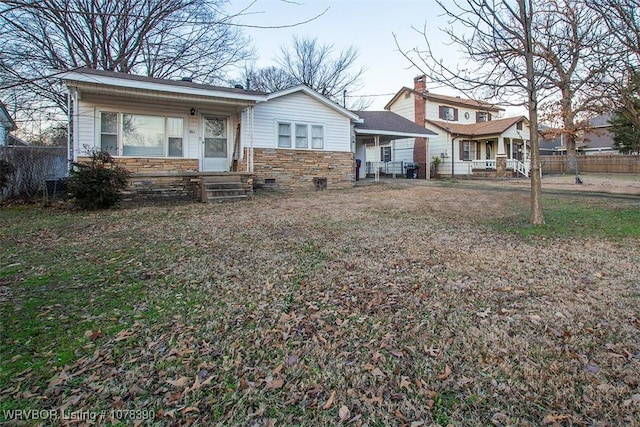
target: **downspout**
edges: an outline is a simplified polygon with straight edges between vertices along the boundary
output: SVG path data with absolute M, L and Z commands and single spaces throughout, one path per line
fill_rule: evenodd
M 75 116 L 74 111 L 76 103 L 73 99 L 73 97 L 75 94 L 75 88 L 68 88 L 67 97 L 67 124 L 68 128 L 67 131 L 67 157 L 68 167 L 67 169 L 69 173 L 72 167 L 72 163 L 76 161 L 75 154 L 74 143 L 74 139 L 75 134 L 74 129 L 74 118 Z
M 454 175 L 454 166 L 455 162 L 454 149 L 454 142 L 459 136 L 460 135 L 453 136 L 453 134 L 452 133 L 451 144 L 451 149 L 452 147 L 451 154 L 451 160 L 452 164 L 451 171 L 451 176 L 453 179 Z
M 249 128 L 250 136 L 249 134 L 250 150 L 250 159 L 249 172 L 252 173 L 254 172 L 254 145 L 253 147 L 254 141 L 254 106 L 249 106 Z

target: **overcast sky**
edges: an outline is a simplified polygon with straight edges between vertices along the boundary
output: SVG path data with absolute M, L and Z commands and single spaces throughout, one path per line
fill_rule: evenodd
M 252 37 L 258 57 L 257 66 L 275 65 L 273 60 L 278 54 L 282 45 L 291 45 L 292 36 L 317 38 L 321 44 L 333 44 L 338 51 L 353 45 L 359 52 L 358 65 L 365 68 L 363 79 L 364 84 L 361 90 L 350 95 L 381 95 L 372 97 L 370 110 L 380 110 L 402 86 L 412 87 L 414 77 L 420 73 L 398 51 L 393 35 L 395 33 L 404 51 L 417 46 L 424 47 L 424 40 L 411 27 L 423 28 L 426 23 L 429 38 L 439 57 L 450 59 L 454 63 L 458 61 L 458 47 L 444 45 L 446 39 L 438 28 L 447 25 L 435 0 L 258 0 L 251 9 L 252 14 L 242 17 L 240 21 L 245 24 L 268 26 L 286 25 L 310 19 L 328 9 L 322 16 L 312 22 L 297 27 L 282 29 L 245 29 L 246 33 Z M 431 85 L 428 89 L 437 93 L 457 95 L 454 90 Z M 231 3 L 234 9 L 249 4 L 249 0 L 235 0 Z

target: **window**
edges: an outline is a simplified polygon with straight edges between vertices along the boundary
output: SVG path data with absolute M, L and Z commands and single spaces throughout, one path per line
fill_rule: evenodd
M 123 122 L 122 143 L 124 156 L 163 156 L 164 134 L 164 117 L 123 114 Z
M 480 158 L 480 146 L 474 141 L 460 141 L 460 154 L 459 158 L 464 161 L 468 161 Z
M 312 145 L 311 149 L 323 149 L 324 147 L 324 137 L 323 126 L 316 125 L 312 125 L 311 127 Z
M 183 118 L 173 118 L 169 117 L 171 118 L 167 118 L 167 126 L 168 148 L 168 157 L 183 157 Z
M 452 107 L 444 106 L 439 106 L 439 118 L 444 120 L 451 121 L 458 121 L 458 109 Z
M 298 123 L 278 122 L 278 131 L 277 148 L 292 148 L 301 149 L 312 149 L 319 150 L 324 149 L 324 126 L 312 124 Z
M 278 123 L 278 147 L 287 148 L 291 148 L 291 125 L 288 123 Z
M 112 155 L 160 157 L 183 157 L 184 119 L 179 117 L 169 117 L 109 112 L 102 111 L 100 115 L 100 149 Z
M 518 130 L 523 130 L 523 121 L 519 121 L 518 123 L 517 121 L 516 128 Z
M 391 162 L 391 147 L 389 146 L 382 146 L 384 147 L 380 147 L 381 153 L 380 158 L 382 162 Z
M 117 133 L 118 113 L 106 112 L 102 112 L 100 119 L 100 149 L 105 152 L 107 152 L 111 155 L 118 155 Z
M 484 122 L 491 121 L 491 114 L 487 112 L 476 112 L 476 122 Z
M 296 134 L 296 138 L 295 147 L 298 148 L 308 148 L 308 129 L 307 125 L 303 124 L 296 124 L 295 127 Z

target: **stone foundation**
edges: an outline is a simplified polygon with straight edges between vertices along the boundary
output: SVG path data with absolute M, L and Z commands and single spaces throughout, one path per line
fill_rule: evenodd
M 335 152 L 304 150 L 276 149 L 254 148 L 254 177 L 256 185 L 279 190 L 295 190 L 300 189 L 311 190 L 324 188 L 325 184 L 327 189 L 351 188 L 354 184 L 355 178 L 354 154 L 349 152 Z M 247 148 L 245 148 L 244 159 L 238 161 L 239 171 L 246 171 Z M 317 184 L 322 181 L 321 187 Z

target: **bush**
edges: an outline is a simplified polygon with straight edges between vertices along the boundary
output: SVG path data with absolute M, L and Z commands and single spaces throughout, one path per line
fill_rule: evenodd
M 11 177 L 15 171 L 15 167 L 8 161 L 4 159 L 0 159 L 0 191 L 9 183 Z
M 130 172 L 124 168 L 117 166 L 114 159 L 106 152 L 93 151 L 89 162 L 85 163 L 74 162 L 70 175 L 67 181 L 67 185 L 70 195 L 75 198 L 76 205 L 89 210 L 113 207 L 120 199 L 120 192 L 126 188 Z

